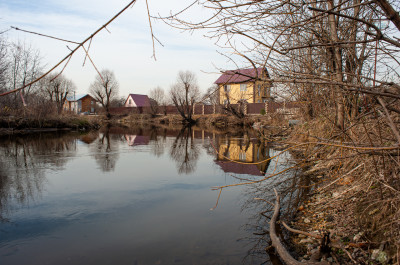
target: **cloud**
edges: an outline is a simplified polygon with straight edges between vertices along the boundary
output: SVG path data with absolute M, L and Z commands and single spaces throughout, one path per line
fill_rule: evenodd
M 213 65 L 225 68 L 226 60 L 217 53 L 212 41 L 203 37 L 201 32 L 189 33 L 174 29 L 159 21 L 153 21 L 153 30 L 158 39 L 163 43 L 164 47 L 156 43 L 156 53 L 157 61 L 151 58 L 153 51 L 152 43 L 145 1 L 138 1 L 133 7 L 128 10 L 107 27 L 111 33 L 103 31 L 94 37 L 90 51 L 91 56 L 99 69 L 107 68 L 113 70 L 120 83 L 120 91 L 121 97 L 130 93 L 148 93 L 151 88 L 160 86 L 167 90 L 174 81 L 179 70 L 191 70 L 197 74 L 200 87 L 204 92 L 218 78 L 218 74 L 206 74 L 200 71 L 217 72 Z M 0 13 L 4 15 L 0 21 L 0 29 L 14 26 L 79 42 L 87 37 L 125 6 L 130 1 L 82 0 L 57 1 L 43 0 L 32 1 L 24 0 L 15 0 L 0 4 Z M 65 43 L 20 32 L 10 31 L 7 36 L 12 40 L 22 39 L 33 44 L 41 51 L 48 68 L 56 63 L 69 53 Z M 85 55 L 81 52 L 76 54 L 69 64 L 64 74 L 76 83 L 79 93 L 87 93 L 90 83 L 94 80 L 96 73 L 92 66 L 87 62 L 85 67 L 81 67 Z M 187 4 L 177 0 L 168 1 L 156 0 L 148 2 L 152 13 L 166 15 L 182 8 Z M 191 15 L 194 20 L 201 19 L 204 14 L 198 12 Z M 67 44 L 71 49 L 75 45 Z

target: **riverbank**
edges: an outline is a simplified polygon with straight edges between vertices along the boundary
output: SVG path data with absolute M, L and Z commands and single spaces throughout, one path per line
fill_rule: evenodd
M 114 120 L 123 125 L 128 126 L 149 124 L 158 125 L 163 125 L 167 124 L 176 125 L 182 125 L 183 121 L 182 117 L 179 115 L 160 115 L 154 116 L 146 114 L 132 114 L 127 116 L 119 118 L 114 118 Z M 196 125 L 223 128 L 231 126 L 237 127 L 252 126 L 253 120 L 250 116 L 243 119 L 239 119 L 229 115 L 213 114 L 211 115 L 194 115 L 192 119 L 196 120 Z
M 145 126 L 166 126 L 173 127 L 182 126 L 183 120 L 180 115 L 162 115 L 154 116 L 147 114 L 134 114 L 122 116 L 114 116 L 111 118 L 107 118 L 103 115 L 77 115 L 68 114 L 64 115 L 49 115 L 45 117 L 36 117 L 27 115 L 23 116 L 6 116 L 0 117 L 0 135 L 27 133 L 55 131 L 82 131 L 95 130 L 105 126 L 120 126 L 124 127 Z M 252 128 L 261 130 L 265 137 L 270 138 L 278 135 L 289 127 L 288 121 L 280 117 L 265 115 L 259 115 L 249 116 L 240 119 L 230 115 L 216 114 L 214 115 L 195 115 L 196 125 L 203 129 L 225 131 L 225 132 Z
M 194 115 L 193 118 L 196 122 L 196 126 L 206 129 L 230 130 L 234 130 L 237 128 L 269 129 L 271 135 L 276 134 L 289 127 L 289 118 L 282 115 L 250 115 L 243 118 L 238 118 L 232 115 L 220 114 L 211 114 L 209 115 Z M 162 115 L 154 116 L 147 114 L 131 114 L 131 115 L 119 117 L 115 117 L 108 122 L 117 125 L 129 127 L 139 125 L 143 126 L 152 125 L 156 126 L 163 125 L 179 126 L 183 124 L 183 118 L 179 115 Z
M 399 216 L 398 205 L 400 197 L 398 190 L 399 183 L 396 176 L 398 169 L 398 156 L 392 151 L 376 151 L 372 146 L 380 141 L 370 136 L 370 145 L 359 146 L 354 140 L 362 128 L 354 126 L 350 136 L 334 136 L 340 135 L 340 131 L 332 130 L 329 121 L 321 119 L 305 123 L 294 130 L 287 142 L 292 146 L 298 145 L 295 152 L 299 166 L 304 170 L 304 176 L 310 181 L 307 187 L 310 196 L 298 209 L 291 224 L 292 228 L 306 232 L 306 234 L 291 233 L 291 240 L 303 259 L 307 260 L 317 252 L 321 243 L 321 236 L 329 234 L 332 249 L 329 261 L 339 264 L 398 264 L 399 250 Z M 381 130 L 379 137 L 389 139 L 390 131 Z
M 53 116 L 44 118 L 28 117 L 30 116 L 20 117 L 9 116 L 0 118 L 0 135 L 13 134 L 19 134 L 36 132 L 59 131 L 66 131 L 70 130 L 77 131 L 86 131 L 100 128 L 102 122 L 99 117 L 91 116 L 65 115 L 60 116 Z

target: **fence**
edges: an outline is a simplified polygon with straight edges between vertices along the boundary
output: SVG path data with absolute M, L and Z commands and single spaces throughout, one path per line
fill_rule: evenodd
M 265 113 L 278 113 L 286 115 L 290 115 L 297 114 L 300 109 L 300 102 L 267 102 L 265 103 L 249 103 L 241 105 L 237 104 L 231 104 L 232 107 L 238 109 L 241 107 L 244 114 L 249 115 L 254 115 L 263 113 L 265 110 Z M 226 114 L 228 112 L 225 110 L 223 105 L 213 105 L 195 104 L 194 107 L 191 107 L 194 115 Z M 110 108 L 110 113 L 113 115 L 144 114 L 150 114 L 154 112 L 150 107 L 119 107 L 115 108 Z M 178 109 L 172 105 L 167 106 L 159 106 L 157 110 L 157 114 L 179 114 Z

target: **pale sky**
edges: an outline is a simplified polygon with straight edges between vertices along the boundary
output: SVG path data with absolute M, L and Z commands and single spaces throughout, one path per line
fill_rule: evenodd
M 152 21 L 154 34 L 163 43 L 164 47 L 156 43 L 156 61 L 152 58 L 153 50 L 145 0 L 138 0 L 136 4 L 130 8 L 106 28 L 111 32 L 103 31 L 94 37 L 89 54 L 99 69 L 109 69 L 113 71 L 120 85 L 120 96 L 124 97 L 131 93 L 148 94 L 150 89 L 160 85 L 167 92 L 180 70 L 190 70 L 196 74 L 201 91 L 205 92 L 219 76 L 219 69 L 230 69 L 235 67 L 231 62 L 217 52 L 221 49 L 215 45 L 213 40 L 203 37 L 204 32 L 195 32 L 191 34 L 170 27 L 159 21 Z M 0 32 L 12 26 L 78 42 L 83 41 L 130 2 L 129 0 L 19 0 L 0 0 Z M 45 70 L 49 69 L 70 52 L 66 45 L 73 49 L 74 45 L 13 30 L 6 32 L 6 37 L 12 41 L 20 40 L 32 45 L 40 51 L 42 58 L 42 62 L 46 64 Z M 77 87 L 77 93 L 88 93 L 89 86 L 94 80 L 96 72 L 88 61 L 83 68 L 84 53 L 81 51 L 75 54 L 64 73 L 66 77 L 73 80 Z M 152 15 L 165 15 L 176 12 L 190 4 L 192 0 L 148 0 Z M 196 7 L 195 12 L 189 13 L 190 19 L 200 19 L 207 16 L 206 10 Z

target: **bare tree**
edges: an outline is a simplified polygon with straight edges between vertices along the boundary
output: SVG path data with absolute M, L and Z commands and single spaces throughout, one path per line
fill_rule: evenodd
M 9 65 L 9 63 L 7 59 L 7 44 L 4 38 L 0 35 L 0 92 L 4 91 L 6 90 L 7 78 L 7 73 Z
M 200 95 L 199 86 L 198 88 L 196 77 L 194 73 L 190 71 L 180 71 L 177 78 L 176 83 L 171 87 L 170 92 L 170 96 L 173 103 L 184 120 L 184 122 L 190 124 L 194 124 L 195 122 L 192 117 L 192 113 L 193 113 L 192 109 L 195 103 L 199 100 Z
M 164 114 L 165 114 L 166 106 L 165 92 L 164 91 L 161 87 L 158 86 L 158 87 L 151 89 L 149 94 L 150 100 L 151 113 L 154 115 L 158 114 L 161 110 L 164 110 Z
M 241 119 L 245 117 L 244 108 L 244 104 L 247 104 L 246 97 L 244 97 L 244 94 L 240 94 L 238 98 L 232 98 L 232 97 L 229 92 L 230 91 L 225 91 L 224 94 L 226 101 L 222 108 L 229 113 L 238 118 Z M 236 104 L 232 104 L 231 100 L 232 101 L 236 101 L 237 102 Z
M 112 117 L 111 116 L 110 111 L 110 104 L 114 98 L 118 97 L 119 85 L 113 72 L 106 69 L 101 71 L 101 76 L 97 75 L 94 82 L 90 86 L 90 92 L 93 97 L 99 102 L 104 109 L 108 118 Z
M 126 100 L 126 98 L 124 97 L 115 97 L 111 100 L 110 107 L 123 107 Z
M 359 94 L 349 95 L 348 91 L 356 91 L 362 88 L 368 91 L 373 91 L 391 83 L 393 79 L 399 80 L 397 72 L 400 63 L 394 58 L 400 43 L 393 35 L 394 26 L 398 29 L 400 18 L 394 9 L 395 5 L 391 1 L 381 0 L 368 1 L 352 0 L 344 3 L 336 0 L 325 0 L 317 2 L 301 1 L 287 2 L 280 4 L 269 1 L 208 1 L 197 1 L 202 6 L 206 6 L 211 12 L 210 16 L 199 21 L 193 22 L 184 19 L 184 12 L 199 5 L 193 6 L 162 19 L 170 25 L 184 30 L 209 29 L 209 37 L 214 39 L 220 44 L 230 49 L 241 58 L 248 62 L 250 67 L 259 66 L 266 67 L 271 74 L 267 81 L 271 81 L 277 84 L 286 84 L 292 89 L 292 94 L 314 100 L 308 107 L 308 113 L 314 116 L 313 111 L 318 107 L 328 107 L 335 116 L 335 126 L 343 131 L 351 123 L 348 118 L 357 115 L 360 98 Z
M 223 0 L 219 1 L 205 0 L 162 19 L 170 25 L 185 30 L 193 31 L 197 29 L 208 30 L 208 36 L 214 39 L 237 57 L 227 56 L 233 61 L 242 60 L 248 63 L 249 67 L 266 67 L 271 75 L 264 81 L 271 81 L 288 91 L 289 96 L 298 100 L 304 107 L 304 113 L 314 126 L 299 127 L 313 140 L 301 140 L 299 144 L 305 144 L 308 151 L 308 159 L 321 170 L 325 164 L 327 179 L 338 181 L 339 176 L 354 175 L 353 170 L 359 171 L 341 196 L 340 202 L 350 209 L 350 205 L 356 209 L 354 218 L 361 221 L 360 228 L 370 234 L 371 241 L 385 239 L 391 246 L 389 251 L 395 252 L 399 249 L 400 199 L 398 193 L 392 193 L 400 190 L 398 163 L 398 155 L 400 140 L 399 116 L 400 112 L 400 63 L 398 59 L 400 54 L 400 41 L 396 36 L 400 31 L 399 1 L 387 0 L 374 0 L 370 1 L 352 0 L 347 1 L 333 0 L 311 1 L 296 0 L 292 1 L 249 1 L 241 0 L 233 1 Z M 185 19 L 185 12 L 198 6 L 207 7 L 211 14 L 199 21 Z M 318 141 L 318 145 L 309 148 L 307 141 Z M 320 206 L 326 208 L 328 204 L 336 208 L 335 202 L 327 202 Z M 377 212 L 377 216 L 368 216 L 372 209 Z M 372 184 L 379 188 L 373 191 L 369 188 Z M 329 172 L 333 168 L 338 168 L 337 173 Z M 393 262 L 400 260 L 398 252 Z M 356 192 L 357 188 L 366 192 Z
M 42 83 L 44 91 L 50 101 L 54 103 L 57 109 L 58 114 L 61 114 L 63 110 L 65 101 L 66 101 L 68 95 L 71 95 L 75 90 L 76 92 L 76 87 L 74 83 L 70 80 L 64 77 L 63 75 L 52 74 L 43 79 Z
M 19 92 L 23 104 L 26 105 L 26 99 L 29 100 L 29 95 L 36 93 L 39 87 L 37 83 L 27 85 L 38 77 L 43 67 L 41 64 L 41 60 L 40 56 L 39 51 L 33 48 L 32 46 L 22 42 L 18 42 L 16 43 L 11 43 L 10 47 L 9 58 L 9 85 L 11 89 L 15 89 L 19 87 L 25 87 Z M 17 93 L 14 98 L 15 102 L 14 102 L 18 107 L 17 103 L 21 101 L 20 99 L 19 101 Z
M 219 92 L 218 85 L 214 84 L 213 86 L 209 87 L 203 97 L 202 103 L 209 105 L 218 105 L 219 103 Z

